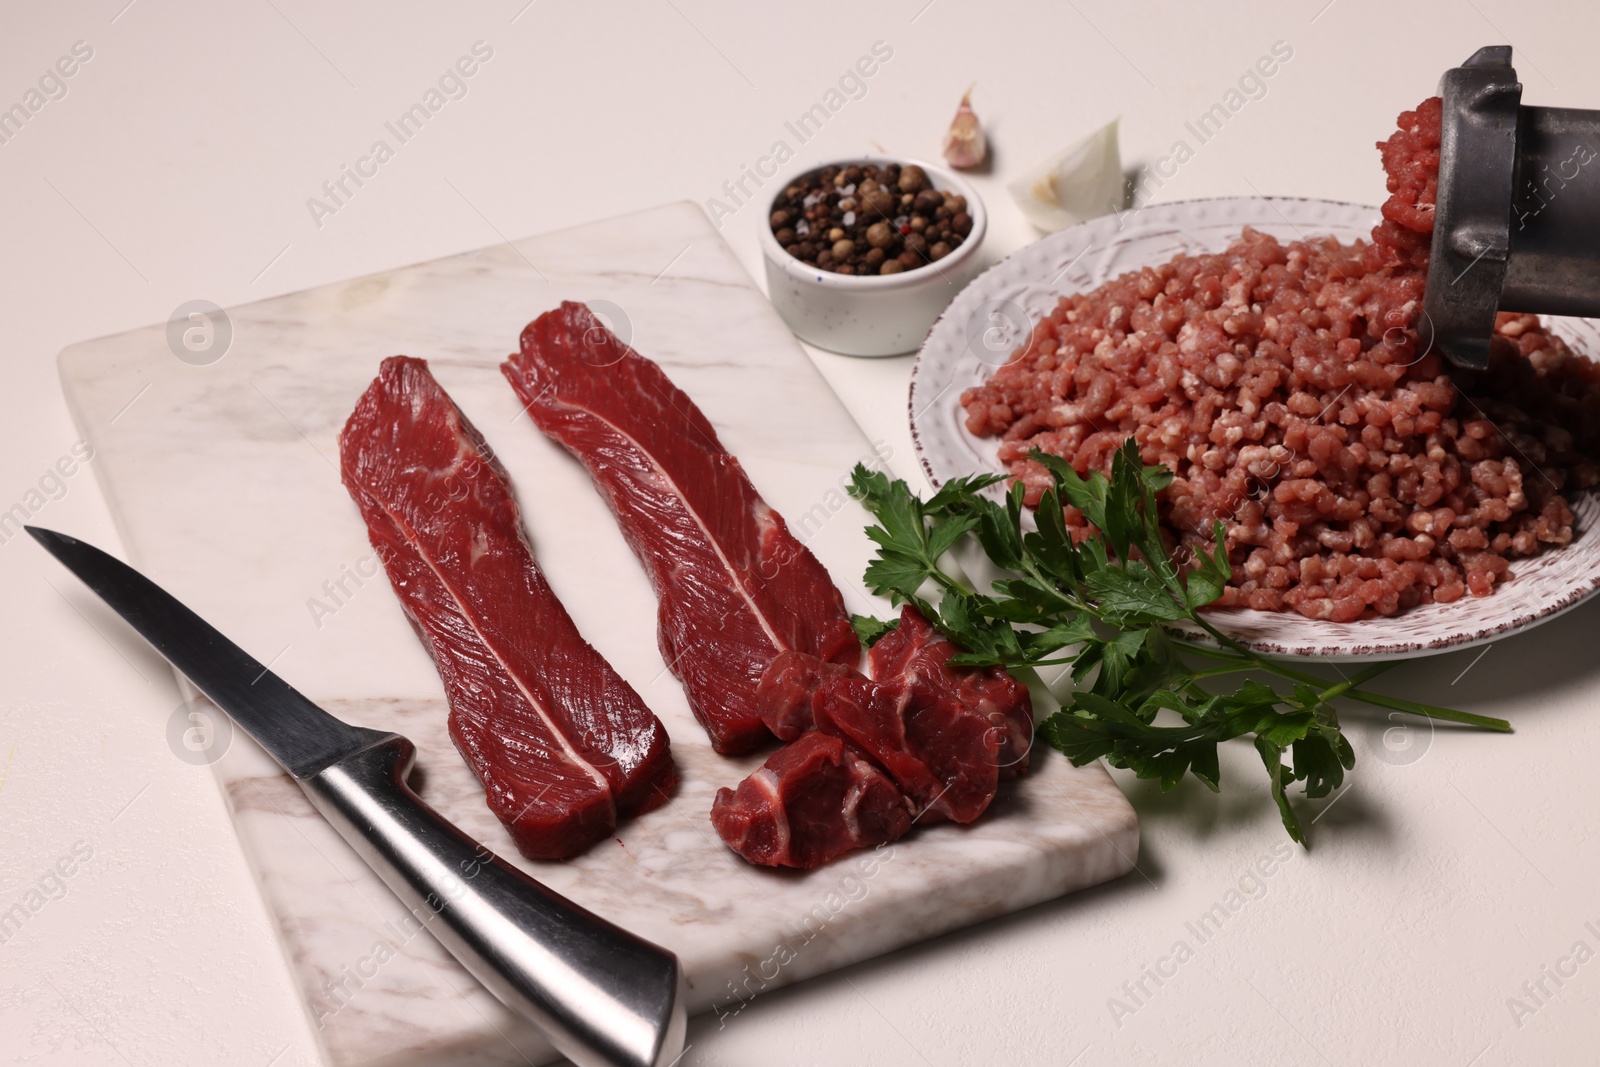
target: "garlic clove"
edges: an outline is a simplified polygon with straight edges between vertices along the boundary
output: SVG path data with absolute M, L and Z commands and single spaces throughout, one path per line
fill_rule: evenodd
M 1123 202 L 1125 180 L 1120 159 L 1117 119 L 1056 154 L 1007 187 L 1023 212 L 1034 225 L 1048 233 L 1085 220 L 1120 210 Z
M 966 169 L 981 166 L 987 155 L 987 143 L 985 133 L 970 103 L 971 86 L 962 98 L 955 116 L 945 136 L 942 149 L 944 158 L 953 168 Z

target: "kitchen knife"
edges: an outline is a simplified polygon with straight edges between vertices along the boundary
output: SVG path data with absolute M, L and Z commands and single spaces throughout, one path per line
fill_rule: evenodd
M 609 923 L 552 891 L 472 839 L 423 802 L 405 782 L 416 752 L 411 742 L 398 734 L 352 726 L 322 710 L 166 592 L 125 563 L 84 542 L 43 528 L 25 527 L 32 536 L 151 643 L 162 655 L 286 769 L 321 813 L 452 955 L 492 994 L 539 1029 L 560 1052 L 584 1067 L 667 1067 L 681 1055 L 686 1023 L 681 970 L 674 954 Z

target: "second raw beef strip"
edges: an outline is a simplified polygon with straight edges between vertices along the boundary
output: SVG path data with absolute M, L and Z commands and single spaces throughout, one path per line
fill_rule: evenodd
M 449 728 L 456 745 L 485 786 L 487 802 L 525 855 L 534 859 L 566 859 L 613 832 L 619 819 L 662 804 L 676 780 L 666 731 L 633 689 L 580 634 L 533 559 L 506 476 L 481 436 L 438 385 L 422 360 L 395 356 L 384 361 L 378 377 L 362 397 L 340 436 L 342 472 L 402 606 L 438 666 L 450 706 Z
M 777 751 L 735 789 L 719 789 L 712 808 L 711 821 L 723 841 L 750 863 L 811 869 L 851 850 L 891 842 L 903 835 L 913 823 L 910 805 L 894 784 L 845 740 L 812 731 Z
M 837 588 L 816 558 L 792 535 L 782 517 L 762 500 L 736 458 L 723 447 L 708 419 L 658 366 L 619 340 L 582 304 L 568 302 L 536 319 L 522 332 L 520 352 L 501 367 L 538 427 L 585 464 L 646 571 L 658 596 L 658 640 L 665 662 L 681 680 L 690 706 L 720 754 L 749 752 L 771 737 L 759 714 L 755 694 L 765 668 L 786 649 L 855 666 L 861 652 Z

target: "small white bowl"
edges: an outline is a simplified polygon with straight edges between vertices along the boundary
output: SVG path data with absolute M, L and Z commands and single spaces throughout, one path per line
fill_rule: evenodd
M 965 198 L 973 226 L 961 244 L 941 260 L 895 275 L 841 275 L 809 265 L 788 254 L 779 244 L 765 218 L 760 226 L 769 300 L 798 337 L 821 348 L 853 356 L 887 356 L 911 352 L 920 345 L 935 320 L 976 273 L 987 222 L 986 208 L 973 186 L 949 169 L 917 160 L 887 157 L 860 157 L 811 165 L 787 175 L 777 187 L 780 191 L 805 174 L 829 166 L 895 163 L 923 167 L 934 189 L 951 191 Z

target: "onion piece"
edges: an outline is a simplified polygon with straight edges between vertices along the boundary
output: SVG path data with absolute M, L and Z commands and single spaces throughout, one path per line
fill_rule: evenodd
M 1082 221 L 1119 210 L 1123 202 L 1125 181 L 1120 158 L 1117 120 L 1105 126 L 1056 154 L 1008 186 L 1019 207 L 1034 225 L 1048 233 Z

